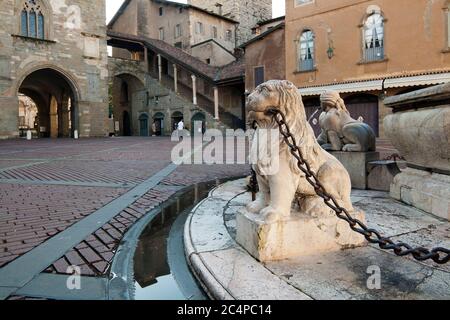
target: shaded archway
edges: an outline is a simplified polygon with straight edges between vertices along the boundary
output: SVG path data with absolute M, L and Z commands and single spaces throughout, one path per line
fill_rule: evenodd
M 178 123 L 182 120 L 184 120 L 184 117 L 182 112 L 177 111 L 172 114 L 172 130 L 176 130 L 177 128 Z
M 346 97 L 344 100 L 348 110 L 354 119 L 362 119 L 366 123 L 370 125 L 375 132 L 378 138 L 379 134 L 379 103 L 378 96 L 369 94 L 356 94 Z
M 111 88 L 112 100 L 112 113 L 115 122 L 119 123 L 119 134 L 123 136 L 137 136 L 141 135 L 140 128 L 140 121 L 139 117 L 141 112 L 144 111 L 147 103 L 147 93 L 143 84 L 138 78 L 133 75 L 126 73 L 121 74 L 113 77 Z
M 152 130 L 154 135 L 158 136 L 162 136 L 164 132 L 164 114 L 160 112 L 159 112 L 154 115 L 153 120 L 154 125 Z
M 205 114 L 201 112 L 196 112 L 198 113 L 194 114 L 191 120 L 191 134 L 193 135 L 196 133 L 194 132 L 196 128 L 195 125 L 196 122 L 201 122 L 201 126 L 198 127 L 199 130 L 202 130 L 198 133 L 205 133 L 206 127 L 206 119 Z
M 74 85 L 67 77 L 57 70 L 50 68 L 43 68 L 32 72 L 25 77 L 18 88 L 18 92 L 23 95 L 30 98 L 36 104 L 37 110 L 35 124 L 36 134 L 40 137 L 50 137 L 54 138 L 61 137 L 74 137 L 74 131 L 78 129 L 77 94 Z
M 130 115 L 128 111 L 123 111 L 122 118 L 122 132 L 123 136 L 131 136 L 131 122 Z

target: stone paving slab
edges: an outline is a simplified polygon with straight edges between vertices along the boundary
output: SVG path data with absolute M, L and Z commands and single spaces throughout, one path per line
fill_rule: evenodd
M 434 300 L 443 299 L 450 299 L 450 274 L 445 272 L 433 269 L 407 259 L 399 258 L 371 247 L 366 247 L 334 253 L 306 257 L 280 262 L 267 263 L 266 267 L 271 271 L 285 278 L 286 282 L 301 290 L 317 300 L 391 300 L 404 299 L 408 300 L 419 299 L 430 299 Z M 380 289 L 369 290 L 368 285 L 370 267 L 379 267 L 381 278 Z
M 307 299 L 336 300 L 431 299 L 443 299 L 450 300 L 450 271 L 447 266 L 441 266 L 431 262 L 419 262 L 409 258 L 402 258 L 371 245 L 365 247 L 262 264 L 253 258 L 234 241 L 235 233 L 235 216 L 237 211 L 250 200 L 250 193 L 242 193 L 246 181 L 242 179 L 226 183 L 212 191 L 209 198 L 202 202 L 191 214 L 185 226 L 185 239 L 186 253 L 193 271 L 212 297 L 218 299 L 295 299 L 301 297 Z M 450 247 L 449 237 L 450 223 L 391 199 L 384 192 L 355 191 L 352 196 L 357 207 L 365 210 L 369 226 L 385 232 L 394 239 L 428 247 L 437 246 Z M 204 251 L 204 239 L 221 234 L 221 244 L 228 244 L 223 246 L 212 246 L 209 251 Z M 374 268 L 380 272 L 381 289 L 369 289 L 368 284 Z M 227 227 L 228 235 L 222 235 L 223 226 L 217 220 L 217 215 L 222 209 L 223 223 Z M 275 285 L 281 292 L 275 297 L 268 292 Z M 197 220 L 201 220 L 201 224 L 192 224 Z M 211 235 L 203 235 L 207 231 Z
M 15 238 L 8 239 L 9 233 L 0 241 L 0 245 L 5 245 L 0 255 L 4 265 L 0 270 L 0 275 L 10 263 L 39 246 L 55 238 L 63 231 L 74 224 L 87 218 L 94 212 L 151 176 L 170 162 L 170 152 L 175 144 L 167 138 L 131 138 L 82 139 L 34 140 L 0 141 L 1 174 L 10 175 L 0 183 L 0 221 L 0 228 L 4 227 L 6 233 L 13 229 L 21 234 L 15 234 Z M 169 175 L 159 177 L 165 181 L 157 184 L 141 197 L 133 198 L 133 202 L 112 219 L 108 221 L 69 250 L 60 259 L 47 266 L 46 272 L 64 275 L 69 265 L 78 265 L 85 276 L 102 276 L 107 275 L 118 244 L 127 230 L 150 210 L 163 202 L 182 187 L 195 183 L 234 176 L 242 176 L 249 173 L 249 166 L 245 165 L 182 165 Z M 8 226 L 8 219 L 16 215 L 18 219 L 17 223 Z M 100 201 L 102 192 L 109 198 L 104 202 Z M 14 289 L 2 287 L 2 291 L 9 292 Z M 48 211 L 48 216 L 40 217 Z M 43 262 L 37 259 L 38 266 Z M 35 223 L 37 230 L 32 229 Z M 13 240 L 19 243 L 8 242 Z
M 61 232 L 124 193 L 127 189 L 109 188 L 100 188 L 65 186 L 64 187 L 43 185 L 27 186 L 16 184 L 0 184 L 0 267 L 4 265 L 39 245 L 51 237 Z

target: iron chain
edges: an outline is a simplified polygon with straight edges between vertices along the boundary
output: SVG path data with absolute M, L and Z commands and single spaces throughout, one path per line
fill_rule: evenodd
M 305 175 L 306 179 L 314 188 L 317 195 L 322 198 L 327 206 L 334 211 L 337 217 L 347 222 L 352 230 L 364 236 L 369 243 L 376 244 L 383 250 L 392 250 L 398 256 L 406 256 L 410 255 L 415 259 L 419 261 L 433 260 L 436 264 L 447 264 L 450 260 L 450 250 L 445 248 L 438 247 L 430 250 L 422 247 L 414 248 L 405 243 L 397 243 L 388 238 L 381 235 L 377 230 L 369 228 L 361 221 L 352 217 L 346 208 L 342 207 L 332 195 L 327 192 L 315 173 L 311 169 L 300 149 L 294 136 L 293 136 L 287 123 L 285 115 L 279 109 L 271 109 L 266 113 L 273 117 L 277 124 L 284 141 L 288 146 L 292 155 L 297 161 L 297 166 Z

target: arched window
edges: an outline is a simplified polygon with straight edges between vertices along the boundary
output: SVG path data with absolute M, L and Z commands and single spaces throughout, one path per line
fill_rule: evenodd
M 38 0 L 26 0 L 23 4 L 22 10 L 20 14 L 20 35 L 33 38 L 44 39 L 45 37 L 45 24 L 44 10 L 42 6 Z
M 28 13 L 24 8 L 21 13 L 21 35 L 24 36 L 28 36 Z
M 365 61 L 375 61 L 384 59 L 384 19 L 380 12 L 374 12 L 368 16 L 364 23 L 363 29 L 364 37 L 364 57 Z
M 310 30 L 304 30 L 301 35 L 299 45 L 299 71 L 308 71 L 314 69 L 314 33 Z
M 38 15 L 38 19 L 37 23 L 38 27 L 38 38 L 43 39 L 44 39 L 45 30 L 44 27 L 44 15 L 40 12 Z

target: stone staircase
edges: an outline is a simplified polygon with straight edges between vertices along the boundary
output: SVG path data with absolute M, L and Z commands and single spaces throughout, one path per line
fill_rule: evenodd
M 192 88 L 180 82 L 178 84 L 178 93 L 174 93 L 174 79 L 171 77 L 163 74 L 161 83 L 155 78 L 154 80 L 162 86 L 168 90 L 179 99 L 183 99 L 184 103 L 188 105 L 192 105 L 193 108 L 198 108 L 209 115 L 213 118 L 215 113 L 214 106 L 214 101 L 213 101 L 201 93 L 197 93 L 197 105 L 192 104 Z M 243 120 L 235 115 L 227 111 L 221 106 L 219 106 L 219 115 L 218 128 L 223 129 L 232 129 L 245 128 L 245 124 Z

